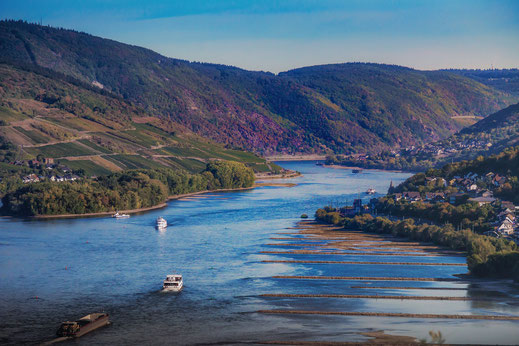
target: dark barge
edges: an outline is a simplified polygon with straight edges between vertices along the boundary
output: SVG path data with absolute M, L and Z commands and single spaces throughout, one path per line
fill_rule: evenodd
M 110 324 L 109 319 L 109 315 L 106 313 L 93 313 L 83 317 L 76 321 L 69 321 L 63 322 L 57 332 L 57 336 L 62 337 L 80 337 L 94 330 L 107 325 Z

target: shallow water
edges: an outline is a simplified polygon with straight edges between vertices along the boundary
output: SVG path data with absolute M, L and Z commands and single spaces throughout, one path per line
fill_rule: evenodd
M 113 325 L 85 336 L 73 342 L 81 344 L 175 344 L 240 343 L 270 340 L 311 340 L 342 341 L 365 340 L 358 332 L 383 329 L 387 333 L 426 338 L 430 330 L 441 330 L 448 342 L 483 343 L 517 343 L 519 339 L 519 322 L 311 315 L 270 315 L 255 312 L 270 309 L 464 314 L 519 315 L 519 301 L 465 282 L 418 282 L 276 279 L 275 275 L 415 277 L 455 278 L 454 274 L 466 273 L 466 267 L 356 264 L 264 263 L 263 260 L 301 260 L 393 262 L 464 263 L 464 258 L 451 256 L 431 257 L 408 256 L 261 254 L 260 251 L 292 251 L 292 246 L 272 246 L 267 244 L 320 243 L 307 241 L 301 236 L 276 233 L 297 231 L 284 229 L 295 226 L 301 213 L 313 214 L 317 208 L 327 204 L 341 205 L 358 197 L 369 199 L 363 192 L 370 187 L 385 193 L 391 179 L 396 184 L 408 177 L 406 173 L 371 171 L 355 174 L 348 170 L 317 167 L 313 162 L 284 162 L 283 166 L 301 171 L 305 176 L 287 181 L 299 184 L 294 187 L 263 187 L 248 191 L 217 193 L 168 203 L 166 208 L 119 220 L 107 218 L 37 221 L 0 218 L 0 343 L 37 343 L 52 339 L 61 320 L 76 319 L 88 313 L 99 311 L 109 311 Z M 274 298 L 260 296 L 267 293 L 445 296 L 496 298 L 491 301 L 412 301 L 372 299 L 307 298 Z M 180 294 L 166 294 L 159 291 L 165 274 L 176 272 L 184 274 L 185 288 Z M 380 288 L 367 289 L 351 287 L 453 287 L 465 290 L 420 290 Z M 159 216 L 166 218 L 170 226 L 163 233 L 154 229 L 154 221 Z M 272 237 L 299 238 L 295 240 L 273 240 Z

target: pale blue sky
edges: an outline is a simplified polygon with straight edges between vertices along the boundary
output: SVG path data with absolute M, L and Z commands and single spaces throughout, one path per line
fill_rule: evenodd
M 491 68 L 519 67 L 519 0 L 506 1 L 458 0 L 399 1 L 383 0 L 342 1 L 328 0 L 241 1 L 237 0 L 189 1 L 83 0 L 0 0 L 0 17 L 33 21 L 43 20 L 44 24 L 84 31 L 95 35 L 149 48 L 167 56 L 189 60 L 227 64 L 249 69 L 276 72 L 303 66 L 328 63 L 359 61 L 397 64 L 422 69 L 453 68 Z

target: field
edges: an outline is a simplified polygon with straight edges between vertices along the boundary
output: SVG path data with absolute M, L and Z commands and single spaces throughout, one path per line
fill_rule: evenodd
M 86 119 L 74 117 L 58 118 L 50 118 L 49 116 L 48 120 L 58 125 L 64 126 L 78 131 L 106 131 L 110 129 L 100 124 Z
M 94 151 L 87 148 L 74 142 L 69 142 L 67 143 L 61 143 L 38 147 L 24 148 L 24 150 L 31 154 L 35 155 L 41 154 L 47 158 L 52 158 L 69 157 L 78 156 L 93 155 L 97 154 Z
M 160 168 L 164 166 L 152 160 L 144 158 L 144 157 L 137 155 L 117 154 L 119 155 L 103 155 L 102 157 L 110 161 L 115 163 L 117 165 L 126 169 L 141 169 Z
M 28 119 L 28 117 L 27 116 L 23 114 L 10 109 L 2 106 L 0 106 L 0 120 L 2 120 L 6 123 L 9 124 L 12 122 L 16 121 L 20 121 Z
M 200 150 L 196 148 L 186 147 L 165 147 L 158 150 L 161 153 L 168 155 L 172 155 L 180 157 L 195 157 L 205 159 L 211 158 L 217 156 L 215 155 L 211 155 Z
M 103 147 L 96 145 L 98 144 L 93 143 L 90 141 L 85 139 L 82 139 L 77 141 L 101 153 L 106 154 L 111 153 L 111 151 Z
M 200 172 L 205 169 L 206 165 L 205 163 L 195 159 L 185 158 L 186 159 L 181 159 L 173 157 L 167 159 L 172 162 L 177 166 L 178 166 L 183 169 L 193 173 L 197 173 Z
M 250 167 L 256 172 L 261 173 L 265 173 L 270 171 L 270 170 L 267 164 L 263 163 L 259 164 L 248 164 L 246 165 Z
M 27 130 L 23 128 L 18 126 L 14 126 L 14 129 L 23 134 L 29 138 L 36 144 L 40 144 L 49 142 L 49 137 L 36 130 Z
M 163 144 L 163 142 L 159 136 L 151 132 L 139 130 L 128 130 L 121 133 L 129 139 L 145 147 L 150 148 L 157 145 Z
M 111 171 L 105 168 L 100 166 L 89 160 L 74 160 L 60 159 L 59 162 L 74 170 L 80 169 L 84 170 L 86 175 L 89 176 L 95 175 L 97 176 L 102 175 L 106 175 L 111 173 Z

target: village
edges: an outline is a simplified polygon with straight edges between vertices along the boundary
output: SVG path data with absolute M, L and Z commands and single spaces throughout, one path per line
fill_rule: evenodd
M 370 155 L 366 153 L 361 153 L 342 155 L 329 155 L 326 159 L 326 165 L 360 166 L 366 168 L 397 169 L 416 171 L 422 171 L 435 166 L 437 163 L 442 162 L 446 163 L 451 160 L 459 161 L 463 157 L 472 157 L 477 153 L 484 155 L 488 152 L 493 145 L 491 141 L 487 140 L 471 139 L 455 140 L 450 139 L 439 142 L 435 142 L 422 145 L 397 148 L 385 151 L 375 155 Z
M 392 153 L 397 157 L 402 155 L 415 156 L 426 154 L 428 155 L 441 156 L 448 154 L 455 154 L 464 150 L 483 150 L 491 147 L 492 143 L 488 141 L 473 139 L 468 139 L 467 140 L 455 141 L 446 145 L 441 142 L 429 143 L 422 146 L 412 146 L 404 148 L 399 151 L 393 151 Z
M 15 161 L 9 164 L 30 168 L 34 170 L 39 170 L 40 174 L 33 173 L 19 177 L 24 184 L 40 182 L 45 181 L 60 182 L 75 181 L 81 178 L 81 177 L 73 173 L 69 167 L 55 162 L 52 158 L 40 158 L 38 159 L 23 161 L 21 160 Z
M 477 206 L 490 205 L 496 210 L 497 218 L 491 222 L 492 229 L 484 233 L 484 235 L 512 240 L 519 244 L 519 223 L 515 215 L 519 212 L 519 206 L 515 206 L 512 202 L 506 201 L 495 197 L 492 190 L 501 186 L 507 182 L 508 178 L 504 176 L 490 172 L 484 175 L 480 175 L 470 172 L 463 176 L 455 176 L 449 180 L 439 177 L 426 177 L 426 186 L 432 187 L 436 190 L 444 190 L 442 191 L 429 192 L 419 191 L 411 191 L 392 193 L 393 187 L 392 182 L 391 184 L 388 196 L 392 198 L 395 202 L 416 203 L 426 203 L 430 204 L 441 203 L 448 203 L 454 205 L 470 202 L 479 204 Z M 363 205 L 362 199 L 358 198 L 353 201 L 353 205 L 344 207 L 339 210 L 341 217 L 352 217 L 356 215 L 368 213 L 377 216 L 377 205 L 380 199 L 376 198 L 370 199 L 368 203 Z

